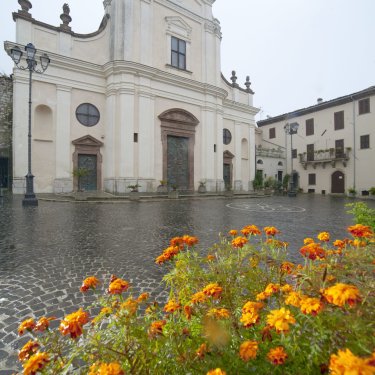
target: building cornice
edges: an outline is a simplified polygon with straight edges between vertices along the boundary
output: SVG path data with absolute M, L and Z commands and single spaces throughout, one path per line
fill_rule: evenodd
M 334 99 L 324 102 L 319 103 L 315 105 L 277 116 L 263 120 L 257 122 L 258 127 L 264 126 L 279 122 L 286 121 L 305 115 L 323 110 L 345 104 L 349 103 L 355 100 L 361 99 L 370 96 L 375 95 L 375 86 L 372 86 L 361 91 Z

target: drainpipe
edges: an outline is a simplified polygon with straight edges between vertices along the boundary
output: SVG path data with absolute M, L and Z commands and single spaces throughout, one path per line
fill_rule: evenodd
M 352 101 L 353 105 L 353 129 L 353 188 L 356 189 L 356 132 L 355 108 L 355 100 L 353 96 L 351 96 Z

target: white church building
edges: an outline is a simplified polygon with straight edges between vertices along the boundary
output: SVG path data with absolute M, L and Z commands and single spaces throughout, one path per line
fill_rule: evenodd
M 4 42 L 8 54 L 17 46 L 23 51 L 27 43 L 33 43 L 39 55 L 46 53 L 50 59 L 49 68 L 42 74 L 32 74 L 31 155 L 35 193 L 62 193 L 77 190 L 78 178 L 75 171 L 83 167 L 88 173 L 83 189 L 116 193 L 130 192 L 128 186 L 138 184 L 140 192 L 154 192 L 162 179 L 184 191 L 195 191 L 203 181 L 208 192 L 221 192 L 228 186 L 236 191 L 251 191 L 255 172 L 255 116 L 259 110 L 253 106 L 253 93 L 248 76 L 239 82 L 234 72 L 225 79 L 221 71 L 221 30 L 219 21 L 213 17 L 214 0 L 104 0 L 104 18 L 98 30 L 90 34 L 76 34 L 69 25 L 72 16 L 68 5 L 64 3 L 60 26 L 53 26 L 32 18 L 32 1 L 20 0 L 21 9 L 13 13 L 16 29 L 16 42 Z M 13 193 L 25 193 L 25 178 L 28 168 L 28 111 L 29 73 L 15 67 L 13 73 Z

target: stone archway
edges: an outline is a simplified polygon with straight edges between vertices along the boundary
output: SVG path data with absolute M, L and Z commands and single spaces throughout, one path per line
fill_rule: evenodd
M 80 186 L 88 190 L 102 190 L 102 156 L 99 149 L 103 146 L 103 143 L 89 135 L 84 136 L 71 142 L 75 145 L 75 150 L 73 154 L 73 170 L 77 170 L 79 168 L 84 168 L 89 171 L 87 176 L 85 179 L 85 186 Z M 77 191 L 79 187 L 79 177 L 74 175 L 73 184 L 74 190 Z
M 331 176 L 331 193 L 334 193 L 341 194 L 345 193 L 345 176 L 343 172 L 339 171 L 335 171 Z
M 167 180 L 169 185 L 175 186 L 180 190 L 194 190 L 194 155 L 195 133 L 195 128 L 199 122 L 195 116 L 185 110 L 176 108 L 168 110 L 158 116 L 161 121 L 161 136 L 163 152 L 163 180 Z

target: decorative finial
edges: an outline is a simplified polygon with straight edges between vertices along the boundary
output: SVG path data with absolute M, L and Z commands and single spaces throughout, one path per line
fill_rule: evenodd
M 18 0 L 19 5 L 21 6 L 22 10 L 21 12 L 25 13 L 29 13 L 29 11 L 32 7 L 32 3 L 28 0 Z
M 236 85 L 237 78 L 236 73 L 233 69 L 232 74 L 231 78 L 230 78 L 232 82 L 232 86 L 235 87 L 239 86 L 238 85 L 237 83 Z
M 246 91 L 249 93 L 255 94 L 254 93 L 251 89 L 250 86 L 251 85 L 250 78 L 249 76 L 246 76 L 246 82 L 244 83 L 246 87 Z
M 61 21 L 62 19 L 63 24 L 59 25 L 62 30 L 69 31 L 71 30 L 71 27 L 69 25 L 69 24 L 72 20 L 72 19 L 69 14 L 70 14 L 70 9 L 68 4 L 66 3 L 64 3 L 63 8 L 63 12 L 60 16 Z

